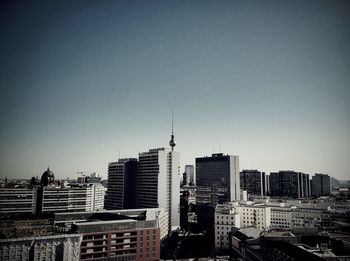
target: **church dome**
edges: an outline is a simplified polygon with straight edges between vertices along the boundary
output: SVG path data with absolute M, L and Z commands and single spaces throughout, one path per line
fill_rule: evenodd
M 50 183 L 54 181 L 54 175 L 52 171 L 51 172 L 49 168 L 42 174 L 41 179 L 41 183 L 43 186 L 47 186 Z

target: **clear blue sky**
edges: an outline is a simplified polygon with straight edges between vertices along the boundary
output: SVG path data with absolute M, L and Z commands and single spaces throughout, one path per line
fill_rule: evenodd
M 139 152 L 146 151 L 150 148 L 168 146 L 171 128 L 171 111 L 175 110 L 175 137 L 181 156 L 181 165 L 194 164 L 195 157 L 210 155 L 213 150 L 240 156 L 240 169 L 252 168 L 267 172 L 283 169 L 291 169 L 312 174 L 316 172 L 326 173 L 341 179 L 350 178 L 350 12 L 349 1 L 173 1 L 47 1 L 41 2 L 9 1 L 0 5 L 0 84 L 1 88 L 0 105 L 1 126 L 0 131 L 0 177 L 18 178 L 39 175 L 49 166 L 58 178 L 75 177 L 77 171 L 92 171 L 106 177 L 108 162 L 117 160 L 119 152 L 121 157 L 137 157 Z

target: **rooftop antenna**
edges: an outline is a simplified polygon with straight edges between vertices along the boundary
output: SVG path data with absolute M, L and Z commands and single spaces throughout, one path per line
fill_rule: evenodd
M 175 141 L 174 140 L 174 118 L 173 114 L 174 116 L 174 111 L 172 111 L 172 130 L 171 139 L 169 143 L 170 147 L 171 145 L 172 152 L 173 150 L 176 145 Z

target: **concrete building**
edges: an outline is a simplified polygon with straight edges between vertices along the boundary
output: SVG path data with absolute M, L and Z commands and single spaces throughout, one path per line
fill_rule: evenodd
M 224 155 L 221 153 L 214 154 L 210 157 L 206 157 L 196 158 L 196 174 L 197 196 L 197 204 L 210 204 L 215 207 L 216 204 L 231 201 L 240 200 L 240 187 L 239 164 L 239 157 L 237 156 Z M 210 191 L 209 195 L 206 194 Z
M 35 213 L 37 206 L 37 194 L 38 188 L 34 186 L 33 188 L 0 188 L 0 213 Z
M 65 211 L 96 211 L 104 208 L 104 198 L 106 189 L 99 183 L 91 183 L 79 184 L 75 183 L 64 186 L 59 186 L 53 183 L 53 174 L 49 169 L 43 173 L 41 180 L 42 184 L 40 185 L 28 186 L 24 188 L 0 188 L 0 213 L 10 214 L 11 213 L 45 213 Z
M 268 230 L 271 225 L 271 208 L 267 206 L 263 205 L 250 203 L 248 201 L 248 204 L 241 204 L 235 207 L 238 214 L 240 214 L 240 219 L 241 227 L 248 227 L 253 226 L 259 229 L 266 230 L 267 228 Z
M 293 206 L 285 206 L 283 204 L 279 205 L 271 206 L 271 226 L 269 226 L 273 229 L 292 229 L 293 225 L 292 220 L 292 209 L 297 207 Z
M 242 170 L 240 173 L 240 186 L 241 190 L 246 190 L 249 195 L 258 195 L 265 196 L 267 191 L 266 184 L 266 179 L 265 172 L 261 172 L 257 170 Z
M 282 171 L 270 173 L 269 177 L 269 181 L 270 191 L 271 196 L 279 197 L 300 198 L 306 198 L 310 196 L 310 188 L 309 175 L 299 172 L 291 171 Z
M 315 204 L 313 205 L 302 205 L 292 209 L 292 229 L 295 231 L 305 231 L 310 228 L 312 231 L 316 231 L 321 230 L 324 228 L 328 228 L 332 226 L 332 215 L 329 208 Z
M 112 162 L 108 164 L 108 180 L 107 191 L 105 201 L 105 209 L 130 209 L 138 207 L 136 203 L 137 186 L 137 169 L 138 163 L 137 159 L 133 158 L 128 158 L 124 159 L 120 159 L 116 162 Z
M 29 261 L 32 260 L 38 261 L 43 260 L 53 260 L 72 261 L 76 261 L 80 260 L 79 256 L 80 250 L 80 245 L 83 237 L 79 234 L 65 234 L 63 235 L 58 235 L 34 237 L 28 237 L 8 239 L 0 239 L 0 260 L 6 261 L 21 260 Z
M 164 148 L 159 148 L 155 149 L 151 149 L 147 152 L 143 152 L 139 154 L 139 160 L 137 180 L 137 208 L 163 208 L 168 215 L 169 232 L 176 229 L 180 226 L 180 212 L 179 214 L 180 206 L 180 153 L 172 150 Z
M 42 206 L 41 211 L 43 213 L 55 212 L 70 211 L 96 211 L 104 208 L 104 196 L 106 189 L 99 183 L 94 184 L 76 184 L 65 187 L 52 187 L 48 186 L 42 188 L 42 198 L 41 202 Z
M 89 213 L 84 212 L 80 213 L 60 213 L 56 214 L 55 221 L 57 226 L 64 224 L 67 227 L 71 226 L 71 230 L 75 232 L 83 235 L 80 251 L 80 260 L 160 260 L 160 240 L 167 234 L 168 230 L 166 225 L 161 228 L 165 213 L 163 209 L 133 209 L 131 210 L 117 210 Z
M 229 238 L 228 234 L 231 230 L 232 226 L 233 227 L 241 228 L 240 219 L 240 215 L 238 214 L 233 206 L 227 203 L 228 204 L 218 204 L 215 209 L 214 222 L 214 226 L 215 234 L 214 232 L 215 242 L 215 248 L 220 249 L 227 249 L 229 246 Z
M 215 241 L 215 248 L 228 249 L 229 245 L 229 233 L 232 227 L 241 228 L 250 227 L 254 227 L 261 230 L 266 230 L 270 228 L 271 222 L 271 208 L 262 204 L 255 204 L 252 202 L 228 202 L 223 204 L 219 204 L 216 206 L 214 219 Z
M 316 173 L 312 178 L 311 194 L 316 197 L 325 196 L 330 196 L 331 192 L 330 176 L 325 174 L 318 174 Z

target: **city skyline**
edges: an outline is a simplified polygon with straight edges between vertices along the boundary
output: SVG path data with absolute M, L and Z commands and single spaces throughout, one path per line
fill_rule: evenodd
M 108 163 L 123 158 L 138 157 L 138 153 L 147 149 L 168 146 L 171 133 L 171 111 L 174 110 L 176 151 L 181 152 L 181 172 L 189 164 L 194 165 L 196 157 L 210 156 L 214 152 L 240 156 L 240 169 L 257 169 L 267 173 L 282 170 L 293 170 L 310 174 L 323 173 L 341 179 L 349 179 L 350 131 L 350 91 L 348 85 L 350 78 L 350 37 L 349 4 L 345 1 L 328 1 L 258 2 L 231 1 L 213 2 L 158 1 L 108 2 L 97 3 L 80 1 L 42 2 L 28 3 L 12 1 L 0 4 L 1 42 L 0 84 L 1 88 L 0 107 L 1 122 L 0 135 L 0 177 L 27 178 L 41 175 L 49 165 L 57 178 L 75 178 L 78 171 L 95 172 L 107 179 Z

